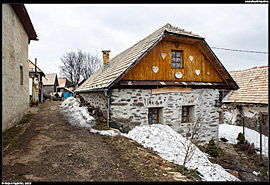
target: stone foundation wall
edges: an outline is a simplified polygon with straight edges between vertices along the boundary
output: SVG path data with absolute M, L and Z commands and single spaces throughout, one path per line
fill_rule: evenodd
M 222 105 L 223 117 L 223 123 L 240 126 L 243 126 L 243 119 L 245 123 L 245 127 L 255 130 L 258 132 L 260 131 L 260 118 L 261 114 L 268 116 L 268 105 L 260 104 L 237 104 L 239 105 L 233 104 L 224 104 Z M 264 123 L 261 124 L 262 128 L 262 133 L 267 136 L 268 136 L 268 118 L 265 125 Z
M 95 92 L 79 93 L 79 94 L 88 104 L 91 107 L 99 109 L 102 113 L 102 117 L 106 120 L 107 120 L 107 107 L 108 101 L 104 93 L 104 91 L 97 91 L 99 92 Z
M 219 118 L 218 107 L 215 106 L 215 100 L 218 100 L 219 94 L 218 90 L 210 89 L 192 89 L 192 93 L 174 93 L 158 94 L 152 95 L 151 89 L 111 89 L 111 121 L 117 122 L 129 127 L 133 128 L 138 125 L 148 125 L 148 108 L 159 108 L 159 118 L 160 124 L 165 124 L 170 126 L 177 132 L 185 136 L 191 126 L 200 118 L 201 127 L 200 132 L 201 144 L 205 144 L 213 137 L 217 142 L 218 138 L 218 132 Z M 182 106 L 190 106 L 191 122 L 187 123 L 181 123 L 182 113 Z

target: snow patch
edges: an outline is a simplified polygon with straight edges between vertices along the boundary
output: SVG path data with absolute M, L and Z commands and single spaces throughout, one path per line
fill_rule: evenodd
M 156 124 L 154 125 L 137 126 L 133 129 L 127 134 L 125 136 L 134 140 L 146 147 L 150 147 L 159 154 L 159 156 L 169 161 L 178 164 L 182 166 L 185 155 L 184 145 L 180 143 L 185 143 L 186 138 L 184 138 L 167 125 Z M 239 181 L 239 179 L 229 173 L 224 169 L 220 165 L 211 163 L 208 159 L 206 154 L 202 152 L 194 145 L 195 151 L 191 160 L 186 163 L 186 167 L 189 169 L 196 169 L 203 175 L 202 180 L 205 181 Z
M 68 97 L 60 106 L 59 104 L 60 110 L 67 118 L 70 124 L 81 127 L 89 128 L 95 125 L 96 125 L 95 119 L 91 116 L 89 115 L 87 107 L 80 107 L 80 100 L 76 98 L 72 97 Z
M 219 138 L 225 138 L 227 139 L 229 143 L 236 144 L 237 144 L 237 137 L 240 132 L 243 133 L 243 128 L 242 126 L 238 126 L 226 124 L 222 124 L 220 125 L 219 126 Z M 255 148 L 260 148 L 260 133 L 259 133 L 256 131 L 245 127 L 245 139 L 250 143 L 254 143 Z M 263 135 L 262 136 L 262 154 L 266 156 L 268 156 L 268 137 Z

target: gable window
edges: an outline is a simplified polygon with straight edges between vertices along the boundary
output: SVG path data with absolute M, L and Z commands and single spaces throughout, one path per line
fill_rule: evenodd
M 171 61 L 172 68 L 183 68 L 183 51 L 180 51 L 172 50 Z
M 20 84 L 23 85 L 23 67 L 24 66 L 20 65 Z
M 148 111 L 148 123 L 149 125 L 154 124 L 158 124 L 159 122 L 159 108 L 149 108 Z

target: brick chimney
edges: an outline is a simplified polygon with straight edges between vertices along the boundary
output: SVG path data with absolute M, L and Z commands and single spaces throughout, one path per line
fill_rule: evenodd
M 103 55 L 103 63 L 104 67 L 108 65 L 109 63 L 109 56 L 110 50 L 104 50 L 102 51 Z

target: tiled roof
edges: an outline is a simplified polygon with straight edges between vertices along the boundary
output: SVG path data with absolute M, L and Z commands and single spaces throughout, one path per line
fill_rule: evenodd
M 35 65 L 32 61 L 28 60 L 29 68 L 29 72 L 35 72 Z M 38 67 L 37 68 L 37 72 L 39 72 L 43 74 L 44 75 L 45 75 L 43 71 Z
M 77 88 L 75 92 L 82 92 L 93 91 L 101 89 L 105 89 L 109 88 L 138 61 L 150 50 L 160 41 L 162 40 L 166 33 L 170 33 L 187 37 L 202 39 L 204 40 L 204 38 L 198 35 L 180 28 L 167 24 L 157 30 L 129 48 L 125 50 L 110 60 L 110 62 L 104 69 L 104 65 L 98 70 L 78 88 Z M 218 65 L 220 65 L 222 69 L 229 79 L 231 78 L 227 71 L 222 68 L 222 64 L 217 60 Z M 235 85 L 237 88 L 237 84 L 232 80 Z
M 42 79 L 43 83 L 43 85 L 54 85 L 55 79 L 57 75 L 57 73 L 47 73 L 45 74 L 46 78 L 43 77 Z
M 242 70 L 236 71 L 231 71 L 230 73 L 234 80 L 236 81 L 240 88 L 237 90 L 232 92 L 232 94 L 223 102 L 255 103 L 259 103 L 268 104 L 268 66 L 259 66 L 261 67 L 256 67 L 249 69 Z
M 59 87 L 63 87 L 64 88 L 66 84 L 67 79 L 65 78 L 58 78 L 58 81 Z

